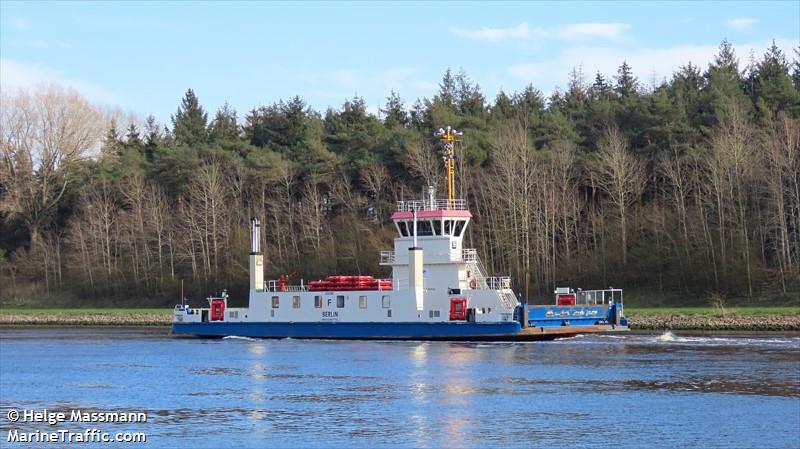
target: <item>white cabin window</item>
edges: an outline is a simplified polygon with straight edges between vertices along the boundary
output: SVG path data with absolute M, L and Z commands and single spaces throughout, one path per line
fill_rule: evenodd
M 397 223 L 400 235 L 404 237 L 406 237 L 409 235 L 407 223 L 403 221 L 401 221 Z
M 419 236 L 428 236 L 433 235 L 433 231 L 431 221 L 427 220 L 418 220 L 417 227 L 417 231 Z
M 322 296 L 317 295 L 317 296 L 314 297 L 314 307 L 317 308 L 321 308 L 322 306 Z
M 367 297 L 365 296 L 359 296 L 359 308 L 364 309 L 368 308 L 367 307 Z
M 293 302 L 292 300 L 293 308 L 297 308 L 296 309 L 301 307 L 301 297 L 299 296 L 293 296 Z
M 387 317 L 390 318 L 392 317 L 392 310 L 390 309 L 388 310 L 387 311 Z
M 280 300 L 279 296 L 273 296 L 272 299 L 272 308 L 279 308 L 279 304 Z
M 238 311 L 230 311 L 229 314 L 229 318 L 238 318 Z
M 462 233 L 465 228 L 465 225 L 466 221 L 464 220 L 457 220 L 455 225 L 455 229 L 453 235 L 457 237 L 461 236 Z
M 337 301 L 337 308 L 344 308 L 345 306 L 345 296 L 343 295 L 339 295 L 336 297 Z
M 429 318 L 436 318 L 440 317 L 440 311 L 438 310 L 429 310 Z
M 444 220 L 444 234 L 447 235 L 452 235 L 453 226 L 452 224 L 452 220 Z
M 383 295 L 382 298 L 382 307 L 386 309 L 390 308 L 391 307 L 391 303 L 390 296 L 388 295 Z

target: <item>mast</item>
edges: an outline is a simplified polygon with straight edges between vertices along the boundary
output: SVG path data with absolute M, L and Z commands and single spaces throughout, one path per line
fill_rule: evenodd
M 260 238 L 260 219 L 253 217 L 251 220 L 251 252 L 249 258 L 250 290 L 263 291 L 264 289 L 264 277 L 263 254 L 261 251 Z
M 455 142 L 461 142 L 460 136 L 463 136 L 463 132 L 459 132 L 448 125 L 444 128 L 440 128 L 433 135 L 438 137 L 443 147 L 443 154 L 442 158 L 444 162 L 447 176 L 447 210 L 455 209 L 455 160 L 457 157 L 455 153 Z

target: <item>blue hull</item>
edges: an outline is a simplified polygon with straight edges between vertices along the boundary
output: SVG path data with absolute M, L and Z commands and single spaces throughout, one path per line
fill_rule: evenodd
M 520 323 L 512 321 L 499 323 L 467 323 L 463 322 L 443 323 L 344 323 L 340 322 L 246 323 L 213 322 L 195 323 L 172 323 L 172 333 L 207 337 L 240 336 L 259 338 L 290 338 L 339 339 L 381 339 L 456 340 L 492 339 L 515 338 L 521 331 Z

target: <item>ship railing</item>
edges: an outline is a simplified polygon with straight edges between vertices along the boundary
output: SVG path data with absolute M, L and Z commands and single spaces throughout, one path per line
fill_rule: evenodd
M 460 198 L 451 200 L 447 199 L 419 200 L 397 201 L 397 212 L 409 212 L 431 210 L 467 210 L 467 204 L 465 199 Z
M 394 251 L 381 251 L 380 254 L 380 265 L 390 265 L 396 262 L 396 256 Z
M 308 291 L 308 285 L 303 283 L 299 285 L 285 285 L 281 287 L 278 280 L 271 280 L 266 282 L 265 283 L 265 291 L 272 292 L 277 292 L 281 291 L 288 292 L 303 292 Z
M 462 248 L 460 255 L 460 261 L 469 262 L 477 262 L 478 260 L 477 249 L 473 248 Z M 451 260 L 453 260 L 453 254 L 451 251 Z
M 618 303 L 622 303 L 623 299 L 623 289 L 608 288 L 610 289 L 588 290 L 579 290 L 575 292 L 576 296 L 576 304 L 581 305 L 600 305 Z
M 498 290 L 511 289 L 511 276 L 495 276 L 493 277 L 488 277 L 485 279 L 488 289 L 493 290 Z
M 449 253 L 449 262 L 461 262 L 474 263 L 478 262 L 477 249 L 471 248 L 466 248 L 459 250 L 451 250 Z M 395 251 L 380 251 L 380 265 L 393 265 L 397 260 Z M 439 253 L 432 254 L 428 256 L 440 257 L 445 254 Z

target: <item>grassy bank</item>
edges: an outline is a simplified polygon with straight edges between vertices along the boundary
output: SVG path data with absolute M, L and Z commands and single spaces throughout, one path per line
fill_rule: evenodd
M 0 325 L 55 325 L 98 326 L 102 325 L 119 326 L 165 326 L 170 324 L 173 309 L 161 308 L 48 308 L 37 309 L 23 308 L 0 308 Z
M 625 313 L 632 329 L 643 330 L 706 330 L 769 331 L 800 331 L 800 307 L 792 306 L 779 307 L 738 307 L 722 308 L 700 307 L 644 308 L 625 307 Z M 126 308 L 45 308 L 41 309 L 27 308 L 0 308 L 0 325 L 56 325 L 79 326 L 169 326 L 173 310 L 165 308 L 154 309 Z

